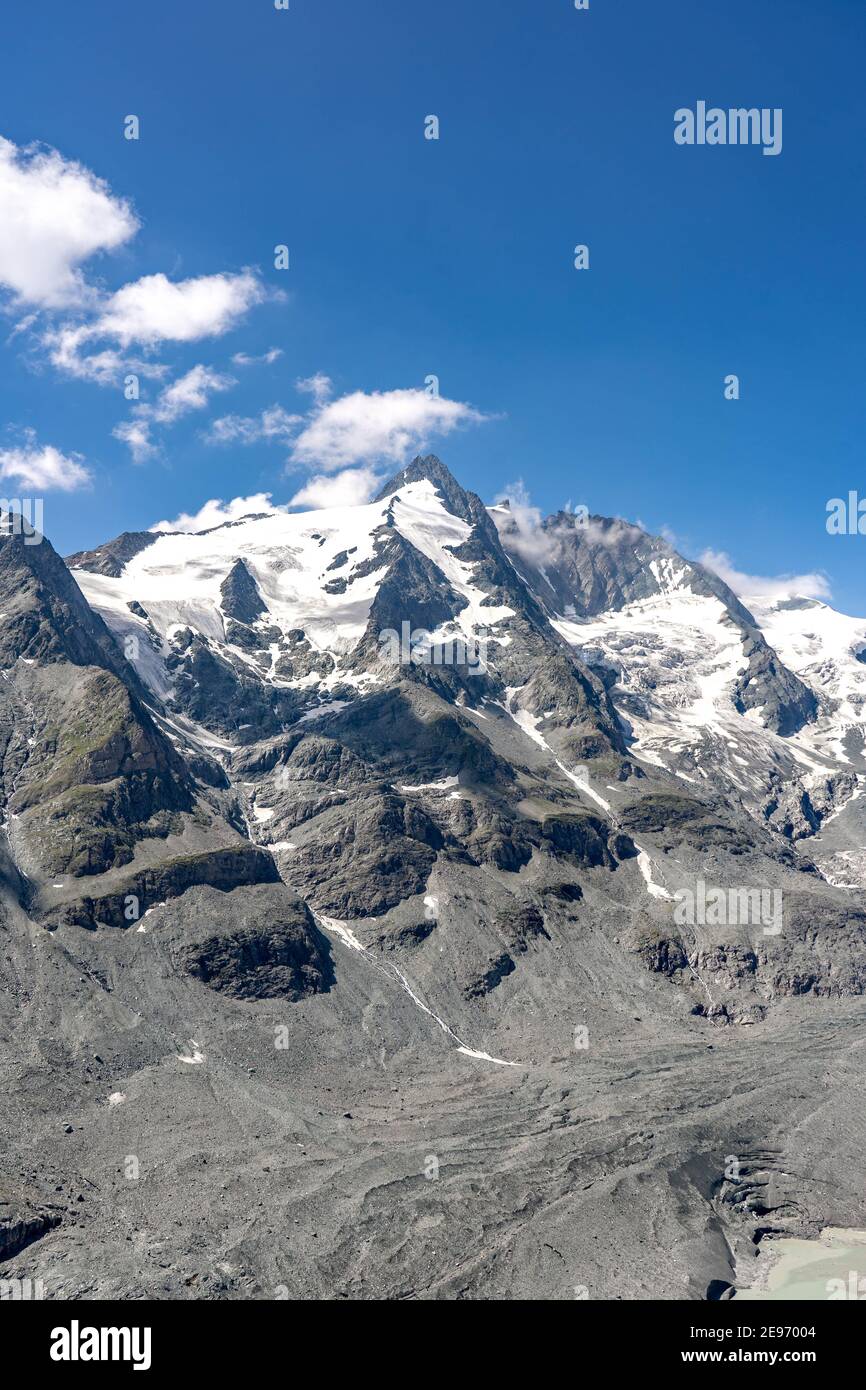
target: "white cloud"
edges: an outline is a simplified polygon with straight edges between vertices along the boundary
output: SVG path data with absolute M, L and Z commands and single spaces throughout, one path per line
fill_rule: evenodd
M 221 335 L 233 328 L 247 309 L 265 299 L 266 290 L 254 272 L 246 271 L 237 274 L 221 273 L 172 283 L 162 272 L 127 284 L 104 301 L 95 318 L 79 323 L 66 322 L 45 332 L 42 341 L 54 366 L 72 376 L 102 385 L 116 384 L 124 373 L 159 379 L 168 371 L 165 365 L 148 361 L 147 357 L 129 357 L 127 350 L 132 343 L 138 343 L 149 353 L 165 341 L 188 342 Z M 90 352 L 89 345 L 100 340 L 110 340 L 119 346 L 106 346 Z
M 117 425 L 112 432 L 114 437 L 128 444 L 135 463 L 142 463 L 157 452 L 151 437 L 153 425 L 171 425 L 187 413 L 205 408 L 212 394 L 230 389 L 236 382 L 234 378 L 217 372 L 212 368 L 199 363 L 186 373 L 164 388 L 153 405 L 141 404 L 133 408 L 132 418 Z
M 49 358 L 55 367 L 71 376 L 84 380 L 89 380 L 101 385 L 108 385 L 117 381 L 124 368 L 123 357 L 113 349 L 106 349 L 96 354 L 82 355 L 80 350 L 86 335 L 83 327 L 72 327 L 67 325 L 55 330 L 50 330 L 44 335 L 43 342 L 48 351 Z
M 591 544 L 614 547 L 624 543 L 637 544 L 643 535 L 650 534 L 640 521 L 633 523 L 619 516 L 609 519 L 606 525 L 602 520 L 587 516 L 585 520 L 579 522 L 581 538 Z
M 141 223 L 127 201 L 114 195 L 106 182 L 80 164 L 49 148 L 30 146 L 22 149 L 0 136 L 0 285 L 12 293 L 12 308 L 29 307 L 12 330 L 12 337 L 33 330 L 41 311 L 67 311 L 61 320 L 55 314 L 39 333 L 38 344 L 58 369 L 81 380 L 114 385 L 129 372 L 159 381 L 168 369 L 150 359 L 159 345 L 220 336 L 233 329 L 248 310 L 265 299 L 285 297 L 267 289 L 256 271 L 224 272 L 174 282 L 162 273 L 146 275 L 109 294 L 85 278 L 86 263 L 95 255 L 118 248 L 135 236 Z M 238 366 L 274 362 L 282 352 L 274 347 L 258 357 L 237 353 Z M 138 358 L 131 357 L 128 350 L 135 343 L 143 350 Z
M 368 465 L 378 461 L 400 463 L 436 435 L 447 435 L 461 425 L 483 421 L 486 417 L 467 404 L 429 395 L 422 389 L 400 389 L 392 391 L 367 393 L 357 391 L 318 406 L 306 427 L 296 439 L 291 455 L 293 462 L 312 465 L 328 472 L 359 464 Z
M 191 342 L 202 338 L 220 336 L 234 327 L 246 310 L 265 299 L 265 288 L 255 273 L 247 270 L 237 274 L 223 273 L 172 282 L 162 273 L 151 275 L 125 285 L 104 301 L 96 317 L 86 322 L 65 323 L 44 333 L 42 341 L 54 366 L 68 374 L 103 385 L 116 384 L 122 374 L 129 373 L 160 379 L 167 370 L 164 365 L 126 355 L 131 343 L 139 343 L 148 353 L 164 342 Z M 92 353 L 88 344 L 109 339 L 117 346 L 105 346 Z
M 21 148 L 0 136 L 0 282 L 11 290 L 17 302 L 49 308 L 61 308 L 85 304 L 93 295 L 79 267 L 97 252 L 115 249 L 134 235 L 140 224 L 127 201 L 114 197 L 107 184 L 79 163 L 65 160 L 56 150 L 33 147 Z
M 195 410 L 203 409 L 207 405 L 212 394 L 225 391 L 237 384 L 235 379 L 202 364 L 198 364 L 162 390 L 153 409 L 153 419 L 160 423 L 172 423 L 183 415 Z
M 26 431 L 25 442 L 22 446 L 0 449 L 0 478 L 13 480 L 24 490 L 35 493 L 52 490 L 73 491 L 86 486 L 91 482 L 91 475 L 79 454 L 65 455 L 52 445 L 37 445 L 34 431 Z
M 591 516 L 585 504 L 574 505 L 569 500 L 562 510 L 575 518 L 573 523 L 560 522 L 557 518 L 548 518 L 548 526 L 543 525 L 544 518 L 540 509 L 532 505 L 528 490 L 521 478 L 508 485 L 496 496 L 497 503 L 508 502 L 508 510 L 494 509 L 491 513 L 506 551 L 515 554 L 526 563 L 547 568 L 556 565 L 562 557 L 562 546 L 573 544 L 576 536 L 583 544 L 613 547 L 623 542 L 636 542 L 643 533 L 640 526 L 618 517 L 611 518 L 607 523 Z
M 557 557 L 559 543 L 557 538 L 546 533 L 542 526 L 543 517 L 540 509 L 532 505 L 529 493 L 522 479 L 505 486 L 495 499 L 497 503 L 508 502 L 508 512 L 494 512 L 493 517 L 505 549 L 532 565 L 544 565 L 553 563 Z
M 38 318 L 38 312 L 32 312 L 24 315 L 13 327 L 6 340 L 7 346 L 18 336 L 31 328 Z
M 700 556 L 700 563 L 720 576 L 740 598 L 757 597 L 781 598 L 796 596 L 826 600 L 831 597 L 831 590 L 826 576 L 820 572 L 764 577 L 750 575 L 736 569 L 727 553 L 707 549 Z
M 156 448 L 151 439 L 149 422 L 145 419 L 136 418 L 119 423 L 112 431 L 113 437 L 127 444 L 132 454 L 134 463 L 143 463 L 156 453 Z
M 195 514 L 182 513 L 172 521 L 164 519 L 148 528 L 152 531 L 191 532 L 207 530 L 252 514 L 274 514 L 286 509 L 272 504 L 271 493 L 259 493 L 244 497 L 238 497 L 227 502 L 217 499 L 208 500 Z
M 341 471 L 335 475 L 315 475 L 292 498 L 289 505 L 314 509 L 355 506 L 369 501 L 383 481 L 383 475 L 376 473 L 370 466 Z
M 96 323 L 87 329 L 87 337 L 111 337 L 125 347 L 134 341 L 151 346 L 163 341 L 188 342 L 226 333 L 248 309 L 265 298 L 265 290 L 258 276 L 249 269 L 237 274 L 221 273 L 172 282 L 162 273 L 147 276 L 124 286 L 108 299 Z
M 274 347 L 259 355 L 252 355 L 242 352 L 235 353 L 231 359 L 233 364 L 242 367 L 261 365 L 271 365 L 283 355 L 283 349 Z
M 133 373 L 147 379 L 161 380 L 167 373 L 169 368 L 164 364 L 123 354 L 113 347 L 105 347 L 93 352 L 83 351 L 87 342 L 93 335 L 87 325 L 72 325 L 68 323 L 48 330 L 43 334 L 41 342 L 48 352 L 49 359 L 57 369 L 73 377 L 103 386 L 116 385 L 125 374 Z
M 298 391 L 312 395 L 317 406 L 324 404 L 331 396 L 333 389 L 333 384 L 331 379 L 323 373 L 317 373 L 307 378 L 298 379 L 295 386 Z
M 248 445 L 262 441 L 269 442 L 289 439 L 295 434 L 297 425 L 303 421 L 303 416 L 288 413 L 280 405 L 272 405 L 256 417 L 244 417 L 233 415 L 218 418 L 212 422 L 205 435 L 207 442 L 214 444 L 238 443 Z

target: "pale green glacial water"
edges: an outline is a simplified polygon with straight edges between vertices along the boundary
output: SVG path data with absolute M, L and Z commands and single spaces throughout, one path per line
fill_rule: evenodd
M 826 1227 L 816 1240 L 789 1238 L 764 1243 L 755 1284 L 751 1287 L 737 1291 L 736 1298 L 745 1300 L 814 1301 L 845 1301 L 857 1298 L 866 1301 L 866 1231 Z

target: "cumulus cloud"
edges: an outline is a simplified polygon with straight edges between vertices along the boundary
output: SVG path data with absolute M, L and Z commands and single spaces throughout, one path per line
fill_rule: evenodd
M 273 405 L 254 417 L 245 417 L 233 415 L 218 418 L 211 423 L 205 435 L 207 442 L 214 444 L 238 443 L 242 445 L 249 445 L 260 442 L 286 441 L 293 436 L 299 423 L 303 420 L 302 416 L 288 413 L 280 405 Z
M 175 532 L 195 532 L 210 529 L 249 515 L 276 514 L 286 509 L 272 503 L 272 493 L 258 493 L 245 497 L 238 497 L 226 502 L 218 499 L 210 499 L 194 514 L 182 513 L 173 520 L 162 520 L 148 528 L 152 531 Z
M 315 475 L 292 497 L 289 506 L 316 509 L 359 505 L 368 502 L 383 482 L 383 476 L 369 466 L 345 470 L 334 475 Z
M 113 338 L 125 347 L 134 342 L 152 346 L 162 341 L 185 342 L 222 335 L 232 328 L 247 310 L 264 299 L 265 290 L 258 276 L 249 269 L 236 274 L 221 273 L 172 282 L 162 272 L 147 276 L 126 285 L 109 297 L 96 322 L 87 330 L 88 336 Z
M 70 492 L 88 485 L 92 479 L 81 455 L 75 454 L 65 455 L 52 445 L 38 445 L 34 431 L 26 431 L 24 445 L 0 449 L 0 479 L 10 479 L 27 492 L 38 493 L 54 490 Z
M 727 553 L 708 549 L 700 555 L 700 563 L 720 576 L 739 597 L 766 597 L 775 599 L 796 596 L 826 600 L 831 597 L 830 585 L 825 575 L 819 572 L 809 572 L 797 575 L 784 575 L 772 577 L 763 577 L 748 574 L 736 569 Z
M 132 237 L 140 225 L 128 202 L 113 195 L 107 184 L 78 162 L 66 160 L 55 150 L 33 146 L 22 148 L 0 137 L 0 283 L 10 290 L 18 303 L 54 309 L 82 305 L 93 297 L 80 266 L 96 253 L 114 250 Z
M 467 404 L 429 395 L 422 389 L 398 389 L 385 392 L 354 392 L 332 401 L 321 402 L 315 407 L 307 425 L 295 440 L 291 455 L 292 462 L 314 466 L 327 473 L 356 465 L 370 465 L 380 462 L 400 463 L 434 437 L 447 435 L 462 425 L 483 421 L 486 417 Z
M 84 166 L 45 146 L 20 147 L 0 136 L 0 289 L 8 290 L 12 309 L 27 308 L 13 328 L 12 338 L 25 333 L 56 368 L 68 376 L 102 385 L 115 385 L 129 372 L 151 380 L 163 380 L 168 368 L 153 358 L 162 344 L 181 344 L 221 336 L 236 327 L 248 310 L 268 297 L 284 297 L 266 289 L 255 269 L 196 276 L 175 282 L 161 272 L 138 278 L 109 293 L 86 275 L 91 258 L 122 246 L 139 231 L 140 221 L 127 200 L 114 195 L 107 183 Z M 259 356 L 236 353 L 237 365 L 274 362 L 282 352 L 274 347 Z
M 131 357 L 127 351 L 134 343 L 150 354 L 164 342 L 185 343 L 209 337 L 219 337 L 234 327 L 246 311 L 266 297 L 264 287 L 255 272 L 246 270 L 237 274 L 221 273 L 173 282 L 160 272 L 129 283 L 103 301 L 94 316 L 84 322 L 68 322 L 47 329 L 41 339 L 54 366 L 67 374 L 102 385 L 116 384 L 122 374 L 132 372 L 145 377 L 162 378 L 167 370 L 163 364 L 150 362 L 146 356 Z M 102 342 L 102 346 L 92 349 L 91 345 Z

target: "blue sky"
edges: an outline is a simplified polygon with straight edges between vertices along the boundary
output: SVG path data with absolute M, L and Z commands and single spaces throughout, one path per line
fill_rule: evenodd
M 543 512 L 570 501 L 670 530 L 686 553 L 723 552 L 746 575 L 824 574 L 837 607 L 866 613 L 865 538 L 826 535 L 826 500 L 866 487 L 863 463 L 866 162 L 866 7 L 857 0 L 742 0 L 698 5 L 692 0 L 594 0 L 581 12 L 568 0 L 296 0 L 282 13 L 268 0 L 131 6 L 94 0 L 75 6 L 50 0 L 6 15 L 0 65 L 5 168 L 0 194 L 17 198 L 17 228 L 0 237 L 4 322 L 0 346 L 0 452 L 6 495 L 28 493 L 26 468 L 67 485 L 44 489 L 46 533 L 63 552 L 199 509 L 208 499 L 352 495 L 414 445 L 439 452 L 460 479 L 488 499 L 521 477 Z M 778 158 L 753 147 L 678 147 L 673 138 L 675 109 L 709 105 L 783 108 L 784 145 Z M 27 236 L 30 202 L 58 183 L 69 207 Z M 139 404 L 123 399 L 129 363 L 141 365 Z M 138 424 L 140 461 L 115 430 Z M 442 400 L 433 409 L 423 391 L 426 377 L 438 376 Z M 590 246 L 590 270 L 573 269 L 574 244 Z M 58 152 L 40 166 L 26 149 L 36 141 Z M 724 377 L 740 376 L 740 400 L 724 400 Z M 123 139 L 126 115 L 139 115 L 140 140 Z M 440 140 L 423 139 L 427 115 L 440 117 Z M 289 246 L 290 269 L 274 269 L 276 244 Z

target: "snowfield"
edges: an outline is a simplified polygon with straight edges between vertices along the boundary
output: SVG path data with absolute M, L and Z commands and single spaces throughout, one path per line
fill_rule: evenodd
M 147 684 L 163 699 L 171 694 L 171 682 L 164 667 L 165 650 L 150 641 L 149 622 L 164 644 L 185 628 L 219 644 L 226 644 L 226 625 L 221 602 L 221 587 L 235 563 L 243 559 L 268 610 L 264 621 L 287 633 L 300 628 L 314 647 L 339 659 L 349 654 L 364 635 L 373 601 L 387 572 L 387 565 L 374 568 L 377 534 L 391 519 L 394 529 L 434 564 L 466 603 L 456 620 L 457 629 L 471 639 L 513 614 L 508 606 L 482 606 L 488 595 L 473 583 L 474 564 L 461 561 L 451 552 L 469 540 L 473 527 L 448 512 L 432 481 L 409 482 L 383 500 L 363 505 L 249 517 L 205 532 L 162 534 L 129 561 L 118 579 L 76 568 L 72 573 L 85 596 L 123 644 L 131 635 L 138 639 L 137 667 Z M 233 646 L 233 656 L 258 670 L 248 654 Z M 342 592 L 329 592 L 327 587 L 335 581 L 346 581 Z M 145 609 L 147 620 L 129 609 L 133 601 Z

